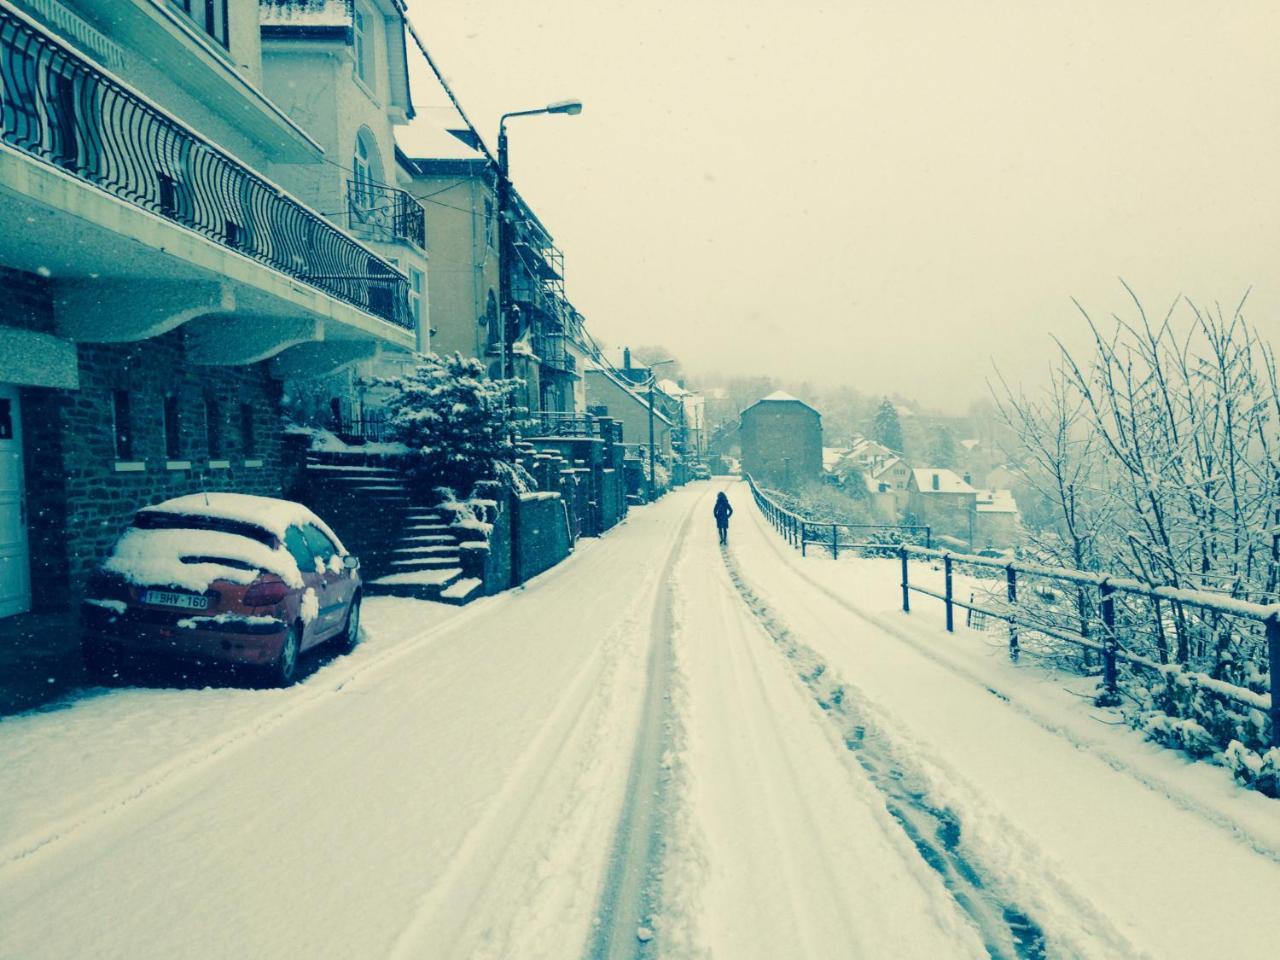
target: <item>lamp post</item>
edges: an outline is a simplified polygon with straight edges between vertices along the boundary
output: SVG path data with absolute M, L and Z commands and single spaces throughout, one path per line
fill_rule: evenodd
M 578 115 L 582 110 L 582 104 L 578 99 L 553 102 L 544 107 L 505 113 L 500 117 L 498 139 L 498 189 L 499 303 L 500 322 L 503 326 L 503 377 L 510 380 L 514 375 L 514 342 L 516 330 L 511 308 L 511 235 L 509 222 L 511 195 L 509 176 L 508 141 L 505 124 L 509 118 L 545 114 Z
M 674 362 L 673 358 L 649 362 L 648 395 L 649 460 L 648 483 L 648 498 L 651 503 L 655 498 L 655 482 L 656 464 L 655 455 L 654 388 L 656 381 L 656 375 L 653 371 L 655 367 Z

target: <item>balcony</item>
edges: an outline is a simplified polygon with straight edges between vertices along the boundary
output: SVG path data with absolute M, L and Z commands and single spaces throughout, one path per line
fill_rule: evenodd
M 398 270 L 228 154 L 9 9 L 0 6 L 0 143 L 127 203 L 176 224 L 403 330 L 413 330 L 406 279 Z
M 348 180 L 347 187 L 348 227 L 363 238 L 386 243 L 400 243 L 426 251 L 425 209 L 409 194 L 404 191 L 363 181 Z
M 566 350 L 565 345 L 564 335 L 559 333 L 534 336 L 533 341 L 533 349 L 541 361 L 544 368 L 549 368 L 554 371 L 570 374 L 576 374 L 576 358 Z

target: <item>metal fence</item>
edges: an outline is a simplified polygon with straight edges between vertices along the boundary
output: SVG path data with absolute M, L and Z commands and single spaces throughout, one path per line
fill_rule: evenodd
M 0 7 L 0 139 L 7 145 L 139 207 L 169 219 L 402 328 L 413 329 L 406 279 L 397 269 L 198 134 L 188 128 L 8 7 Z
M 833 558 L 838 558 L 841 550 L 892 551 L 904 543 L 921 543 L 926 547 L 932 546 L 932 532 L 930 527 L 921 525 L 865 524 L 822 521 L 805 517 L 785 507 L 757 486 L 753 478 L 748 474 L 747 478 L 755 504 L 788 542 L 801 550 L 802 555 L 807 555 L 808 547 L 812 544 L 830 552 Z
M 901 565 L 901 606 L 909 614 L 913 593 L 942 601 L 946 631 L 954 632 L 956 607 L 984 620 L 993 619 L 1007 624 L 1009 658 L 1018 662 L 1024 640 L 1032 635 L 1071 646 L 1100 662 L 1102 690 L 1097 703 L 1115 706 L 1120 701 L 1119 672 L 1121 663 L 1133 670 L 1162 674 L 1174 671 L 1179 678 L 1211 694 L 1269 717 L 1269 744 L 1280 748 L 1280 604 L 1257 604 L 1224 595 L 1146 583 L 1110 574 L 978 556 L 904 543 L 893 548 Z M 825 527 L 785 509 L 750 483 L 757 507 L 790 544 L 804 549 L 807 531 Z M 1253 686 L 1270 688 L 1268 693 L 1211 673 L 1216 663 L 1231 662 L 1234 651 L 1243 671 L 1250 662 L 1264 657 L 1269 667 L 1265 682 L 1258 676 Z M 989 584 L 983 600 L 958 598 L 955 581 L 958 567 Z M 942 589 L 934 589 L 911 579 L 911 560 L 942 564 Z

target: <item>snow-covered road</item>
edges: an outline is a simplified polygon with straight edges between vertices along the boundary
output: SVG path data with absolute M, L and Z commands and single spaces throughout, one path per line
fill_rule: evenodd
M 461 609 L 383 598 L 367 604 L 365 642 L 287 691 L 118 689 L 0 722 L 0 958 L 574 958 L 589 956 L 780 958 L 1037 956 L 1136 957 L 1268 956 L 1280 870 L 1280 820 L 1270 802 L 1091 718 L 1081 702 L 987 649 L 944 634 L 926 604 L 909 619 L 893 611 L 892 572 L 872 562 L 801 560 L 756 515 L 745 485 L 726 485 L 737 509 L 728 554 L 717 547 L 709 510 L 716 485 L 697 484 L 668 496 L 520 590 Z

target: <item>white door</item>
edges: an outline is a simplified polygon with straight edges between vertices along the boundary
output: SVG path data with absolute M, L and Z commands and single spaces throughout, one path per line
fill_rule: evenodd
M 13 386 L 0 383 L 0 618 L 29 611 L 31 598 L 27 532 L 25 510 L 21 422 L 18 389 Z

